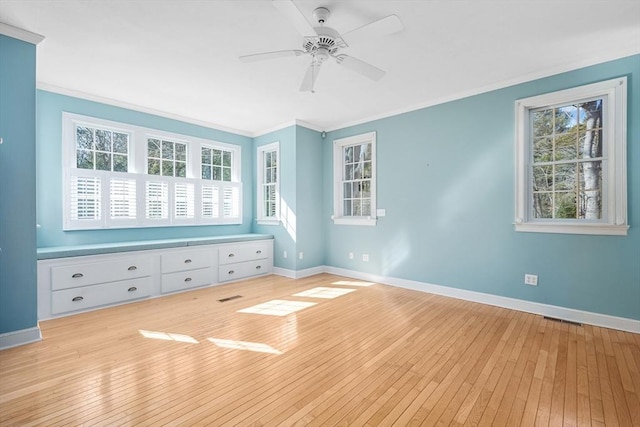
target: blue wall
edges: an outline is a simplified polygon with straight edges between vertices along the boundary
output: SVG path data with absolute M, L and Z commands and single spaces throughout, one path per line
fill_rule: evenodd
M 322 179 L 322 139 L 319 132 L 300 126 L 292 126 L 254 138 L 254 181 L 256 181 L 257 166 L 256 151 L 257 147 L 274 142 L 280 141 L 280 172 L 281 222 L 277 225 L 254 225 L 254 232 L 271 234 L 275 235 L 274 258 L 274 266 L 291 270 L 299 270 L 324 265 L 324 249 L 322 212 L 323 190 L 321 185 Z M 256 200 L 257 196 L 254 190 L 254 212 L 257 212 Z M 298 258 L 301 251 L 304 259 Z M 284 259 L 284 251 L 288 253 Z
M 37 221 L 42 227 L 38 229 L 37 238 L 38 247 L 58 246 L 152 239 L 183 238 L 247 233 L 251 231 L 252 216 L 253 168 L 252 140 L 251 138 L 132 110 L 39 90 L 37 96 L 38 129 L 37 134 L 37 198 L 38 202 Z M 243 209 L 243 225 L 167 227 L 128 229 L 62 231 L 62 115 L 64 111 L 191 136 L 242 146 Z
M 36 45 L 0 35 L 0 136 L 5 140 L 0 149 L 0 334 L 30 328 L 37 326 L 36 265 L 36 200 L 35 195 L 36 183 L 34 166 L 35 162 L 36 96 L 35 82 L 36 64 Z
M 375 227 L 336 226 L 331 221 L 333 190 L 325 191 L 323 213 L 326 234 L 325 261 L 327 265 L 388 276 L 635 319 L 640 319 L 640 56 L 634 56 L 375 121 L 330 132 L 324 144 L 324 189 L 332 189 L 332 140 L 371 131 L 377 131 L 377 150 L 378 208 L 386 208 L 386 214 Z M 618 77 L 628 75 L 628 210 L 630 229 L 627 237 L 523 233 L 514 232 L 515 179 L 514 103 L 517 99 Z M 539 285 L 534 287 L 523 285 L 524 273 L 539 274 Z M 361 253 L 370 254 L 370 263 L 361 262 Z M 349 251 L 356 252 L 355 260 L 348 260 Z

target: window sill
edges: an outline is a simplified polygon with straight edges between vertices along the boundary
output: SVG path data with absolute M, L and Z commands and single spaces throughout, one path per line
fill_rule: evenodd
M 518 232 L 529 232 L 550 233 L 573 234 L 598 235 L 607 235 L 626 236 L 629 225 L 597 224 L 573 224 L 541 223 L 515 223 L 515 230 Z
M 257 219 L 256 222 L 259 225 L 270 225 L 275 226 L 280 225 L 280 220 L 278 219 Z
M 349 225 L 370 226 L 374 226 L 377 224 L 377 220 L 375 217 L 359 218 L 334 217 L 332 217 L 334 224 L 339 225 Z

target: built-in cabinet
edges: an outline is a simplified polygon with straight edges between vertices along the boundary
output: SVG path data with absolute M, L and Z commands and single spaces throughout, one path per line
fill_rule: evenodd
M 273 240 L 257 240 L 253 241 L 160 249 L 47 259 L 38 261 L 38 320 L 62 316 L 144 298 L 155 297 L 170 293 L 271 273 L 273 269 Z

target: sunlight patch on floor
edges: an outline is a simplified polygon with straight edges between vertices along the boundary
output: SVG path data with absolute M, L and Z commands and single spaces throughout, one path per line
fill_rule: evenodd
M 356 289 L 340 288 L 320 287 L 316 287 L 299 293 L 293 294 L 293 296 L 318 298 L 331 299 L 350 293 L 356 291 Z
M 318 304 L 311 302 L 291 301 L 287 300 L 273 300 L 237 311 L 241 313 L 263 314 L 267 315 L 284 316 Z
M 376 284 L 372 282 L 356 281 L 351 281 L 341 280 L 331 283 L 334 285 L 342 285 L 353 286 L 366 287 L 371 286 Z
M 212 338 L 207 338 L 210 342 L 214 343 L 218 347 L 251 351 L 281 355 L 284 353 L 266 344 L 262 343 L 246 342 L 242 341 L 222 339 Z
M 155 331 L 139 330 L 140 334 L 146 338 L 157 339 L 171 341 L 176 341 L 181 342 L 198 344 L 199 342 L 191 336 L 180 334 L 167 333 L 163 332 Z

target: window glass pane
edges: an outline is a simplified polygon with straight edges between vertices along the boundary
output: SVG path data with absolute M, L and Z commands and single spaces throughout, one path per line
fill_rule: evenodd
M 553 150 L 553 146 L 551 137 L 542 137 L 534 139 L 533 146 L 533 161 L 537 163 L 538 162 L 547 162 L 552 160 Z
M 104 130 L 96 129 L 96 150 L 110 152 L 111 150 L 111 132 Z
M 344 148 L 344 162 L 347 163 L 352 163 L 353 161 L 353 147 L 351 146 L 349 146 Z
M 364 160 L 369 161 L 371 161 L 372 160 L 371 153 L 372 144 L 370 143 L 366 143 L 368 144 L 363 145 L 363 150 L 365 154 L 364 156 Z
M 88 169 L 93 169 L 94 167 L 93 151 L 77 150 L 76 152 L 77 164 L 77 168 Z
M 576 194 L 573 192 L 557 192 L 553 194 L 555 199 L 554 201 L 555 207 L 554 217 L 561 219 L 575 219 L 577 210 L 576 203 Z
M 579 217 L 583 219 L 596 220 L 602 218 L 602 161 L 593 161 L 581 163 L 579 168 L 580 184 L 580 206 Z
M 364 167 L 363 178 L 368 179 L 370 179 L 372 176 L 372 165 L 371 161 L 368 161 L 364 163 Z
M 532 132 L 534 138 L 551 135 L 553 132 L 553 109 L 547 109 L 543 110 L 535 111 L 531 113 L 532 121 Z
M 223 165 L 226 166 L 231 166 L 231 153 L 227 151 L 224 151 L 223 154 Z
M 148 139 L 147 146 L 147 151 L 148 157 L 159 158 L 160 158 L 160 141 L 156 139 Z
M 201 151 L 201 161 L 203 165 L 209 165 L 211 164 L 212 154 L 212 150 L 209 148 L 202 148 Z
M 174 151 L 173 142 L 169 141 L 162 141 L 162 158 L 165 159 L 174 159 Z M 163 170 L 163 175 L 167 175 L 164 172 Z
M 351 183 L 347 183 L 343 184 L 343 197 L 346 198 L 351 198 L 352 196 L 351 188 Z
M 186 153 L 187 149 L 186 148 L 186 144 L 182 143 L 175 143 L 175 150 L 176 160 L 181 161 L 186 161 Z
M 542 219 L 545 218 L 552 218 L 552 193 L 548 192 L 543 193 L 534 193 L 533 202 L 533 217 Z
M 345 165 L 345 171 L 344 180 L 353 180 L 353 165 L 349 164 L 351 165 Z
M 128 152 L 128 135 L 126 134 L 114 132 L 113 135 L 114 140 L 113 141 L 113 152 L 127 154 Z
M 163 176 L 174 176 L 174 166 L 173 161 L 163 160 L 162 162 L 162 166 L 161 173 Z
M 212 165 L 217 166 L 221 165 L 222 163 L 222 154 L 220 150 L 212 150 Z
M 534 180 L 534 191 L 540 191 L 551 190 L 553 185 L 553 166 L 549 165 L 547 166 L 536 166 L 533 168 Z
M 370 198 L 371 196 L 370 185 L 370 181 L 363 181 L 362 184 L 361 189 L 362 197 Z
M 267 168 L 271 167 L 272 165 L 272 161 L 271 154 L 273 153 L 269 152 L 265 152 L 264 154 L 265 158 L 265 164 Z
M 213 180 L 217 181 L 221 181 L 222 175 L 222 168 L 220 167 L 213 167 Z
M 231 169 L 229 168 L 223 168 L 223 181 L 231 182 Z
M 211 166 L 207 165 L 202 165 L 202 178 L 205 179 L 209 180 L 213 178 L 212 177 Z
M 577 158 L 577 150 L 578 136 L 577 132 L 571 132 L 563 134 L 557 136 L 555 141 L 554 160 L 558 161 L 561 160 L 571 160 Z
M 98 170 L 104 170 L 111 171 L 111 156 L 109 153 L 105 153 L 97 152 L 96 155 L 95 160 L 95 169 Z
M 352 216 L 351 201 L 352 200 L 344 200 L 343 207 L 343 215 L 346 216 Z
M 175 176 L 178 177 L 186 177 L 186 163 L 184 162 L 180 162 L 176 161 L 175 164 Z
M 113 171 L 120 172 L 127 172 L 128 170 L 127 162 L 128 160 L 126 155 L 114 154 L 113 157 Z
M 366 199 L 367 200 L 362 200 L 362 216 L 370 216 L 371 214 L 370 204 L 370 200 Z
M 359 200 L 353 200 L 352 203 L 352 216 L 360 216 L 362 215 L 361 206 L 361 201 Z
M 577 110 L 576 106 L 572 105 L 566 105 L 568 106 L 563 106 L 556 109 L 555 114 L 554 120 L 555 126 L 555 133 L 564 133 L 574 129 L 577 124 Z
M 360 161 L 361 153 L 361 145 L 357 145 L 353 146 L 353 160 L 354 162 L 358 162 Z
M 91 128 L 81 126 L 77 126 L 76 131 L 76 147 L 79 149 L 85 149 L 89 150 L 93 149 L 93 133 Z
M 572 190 L 576 188 L 577 172 L 577 165 L 574 163 L 570 164 L 560 164 L 555 166 L 555 171 L 554 180 L 555 190 Z
M 361 163 L 356 163 L 353 168 L 353 179 L 358 180 L 362 178 L 362 172 L 363 164 Z
M 355 198 L 360 198 L 361 196 L 360 190 L 361 188 L 361 183 L 357 182 L 353 183 L 352 184 L 352 197 Z
M 160 161 L 155 159 L 149 159 L 148 162 L 148 168 L 147 173 L 151 175 L 160 175 Z

